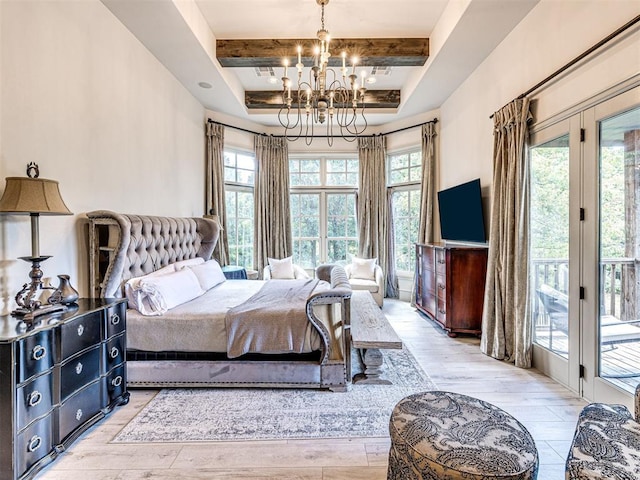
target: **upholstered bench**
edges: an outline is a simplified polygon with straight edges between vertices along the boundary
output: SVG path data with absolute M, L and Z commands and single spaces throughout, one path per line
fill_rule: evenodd
M 599 403 L 592 403 L 584 407 L 579 416 L 573 440 L 568 455 L 566 465 L 566 480 L 598 480 L 602 479 L 633 480 L 640 478 L 640 386 L 638 384 L 635 395 L 635 419 L 625 406 Z
M 398 402 L 392 413 L 389 426 L 391 439 L 387 480 L 431 480 L 442 479 L 487 480 L 491 479 L 510 480 L 532 480 L 537 478 L 538 466 L 538 454 L 534 441 L 526 428 L 510 415 L 497 407 L 481 400 L 455 393 L 440 391 L 430 391 L 411 395 Z

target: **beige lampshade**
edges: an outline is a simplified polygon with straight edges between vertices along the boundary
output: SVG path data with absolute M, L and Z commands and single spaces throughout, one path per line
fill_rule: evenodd
M 67 207 L 61 197 L 57 181 L 41 178 L 19 177 L 7 177 L 5 190 L 0 202 L 0 213 L 28 214 L 31 213 L 37 213 L 41 215 L 68 215 L 72 214 Z

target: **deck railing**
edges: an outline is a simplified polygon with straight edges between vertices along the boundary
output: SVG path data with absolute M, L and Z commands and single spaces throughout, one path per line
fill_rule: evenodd
M 637 304 L 637 272 L 636 265 L 640 264 L 640 260 L 631 258 L 617 258 L 613 259 L 603 259 L 600 263 L 600 288 L 601 314 L 613 316 L 623 321 L 638 319 Z M 568 294 L 569 282 L 569 276 L 568 259 L 550 258 L 552 259 L 537 259 L 532 261 L 532 292 L 536 291 L 541 285 L 545 284 L 563 293 Z M 538 326 L 549 325 L 543 307 L 537 299 L 534 303 L 534 317 Z

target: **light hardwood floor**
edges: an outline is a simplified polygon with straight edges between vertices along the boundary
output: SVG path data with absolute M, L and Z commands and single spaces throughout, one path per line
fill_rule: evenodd
M 370 480 L 385 479 L 389 438 L 374 438 L 347 440 L 326 440 L 149 444 L 126 445 L 109 443 L 112 437 L 155 395 L 155 391 L 133 390 L 130 404 L 117 409 L 107 418 L 87 432 L 55 462 L 37 476 L 37 480 L 90 479 L 94 480 L 155 479 L 177 479 Z M 585 402 L 568 390 L 535 370 L 524 370 L 488 357 L 479 352 L 479 339 L 471 337 L 450 338 L 436 325 L 420 316 L 405 302 L 385 300 L 384 310 L 397 332 L 439 389 L 466 394 L 491 402 L 512 414 L 528 428 L 535 440 L 540 458 L 539 480 L 560 480 L 564 478 L 564 463 L 578 415 Z

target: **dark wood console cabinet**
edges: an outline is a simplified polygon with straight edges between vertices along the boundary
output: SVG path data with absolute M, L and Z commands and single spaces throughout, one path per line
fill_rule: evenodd
M 487 268 L 487 248 L 481 247 L 451 246 L 443 244 L 416 244 L 416 296 L 415 301 L 417 309 L 438 323 L 453 337 L 460 333 L 469 333 L 480 336 L 484 296 L 485 280 Z
M 126 302 L 121 299 L 80 299 L 77 305 L 68 306 L 68 311 L 42 315 L 30 326 L 25 325 L 18 317 L 0 316 L 0 480 L 24 480 L 32 478 L 46 465 L 52 461 L 85 431 L 117 406 L 128 402 L 129 394 L 126 389 L 126 331 L 125 322 Z

